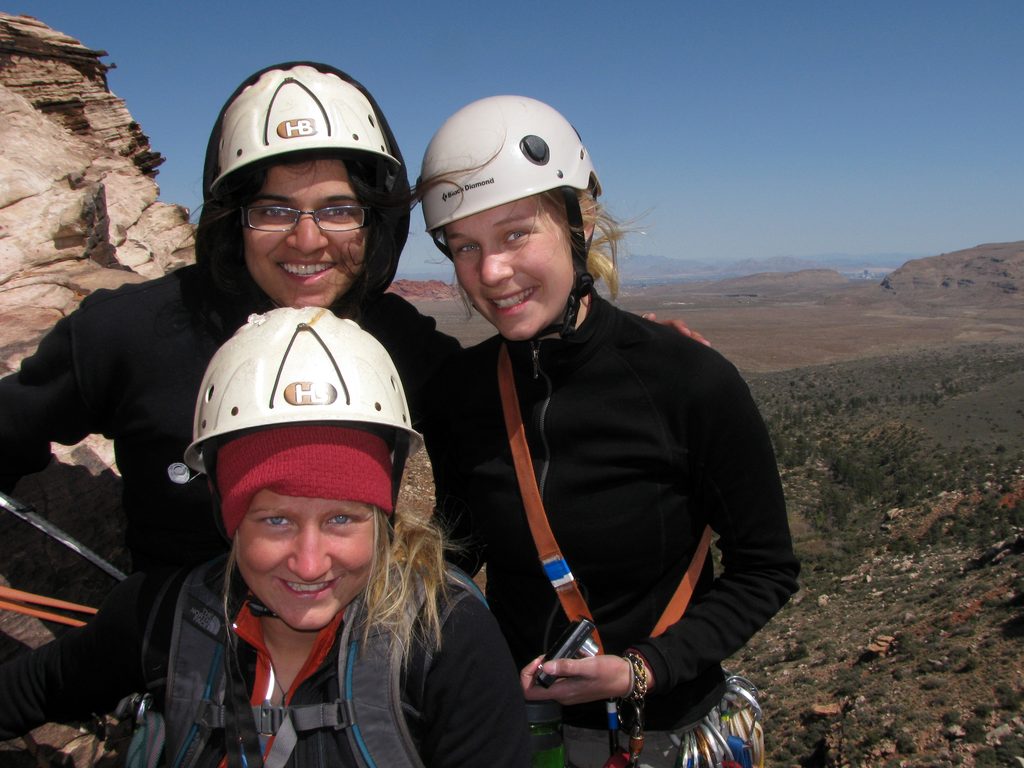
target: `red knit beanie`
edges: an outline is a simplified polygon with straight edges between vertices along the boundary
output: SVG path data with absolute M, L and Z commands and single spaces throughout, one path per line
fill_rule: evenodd
M 356 501 L 372 504 L 389 513 L 393 510 L 390 451 L 381 437 L 362 430 L 340 427 L 303 425 L 292 427 L 278 427 L 249 433 L 226 443 L 217 450 L 216 472 L 223 522 L 228 538 L 232 537 L 249 508 L 254 495 L 265 488 L 284 496 Z

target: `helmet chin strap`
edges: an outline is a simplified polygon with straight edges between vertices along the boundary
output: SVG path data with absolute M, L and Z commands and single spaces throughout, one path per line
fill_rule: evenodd
M 557 332 L 562 339 L 568 338 L 574 334 L 576 330 L 578 312 L 584 298 L 591 293 L 593 286 L 593 277 L 586 271 L 580 272 L 576 271 L 574 285 L 567 298 L 566 307 L 561 321 L 550 325 L 535 336 L 534 340 Z
M 574 278 L 574 284 L 567 297 L 566 308 L 561 320 L 546 327 L 533 337 L 532 341 L 556 333 L 563 339 L 570 338 L 576 330 L 578 312 L 584 298 L 592 292 L 594 281 L 587 269 L 587 260 L 592 238 L 585 235 L 582 213 L 576 190 L 570 187 L 562 187 L 561 190 L 565 203 L 570 235 Z

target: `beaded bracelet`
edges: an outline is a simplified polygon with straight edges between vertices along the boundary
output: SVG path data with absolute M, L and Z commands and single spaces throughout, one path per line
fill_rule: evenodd
M 622 657 L 630 664 L 632 672 L 632 688 L 628 695 L 623 698 L 636 702 L 642 702 L 647 694 L 648 686 L 647 674 L 642 657 L 636 651 L 627 651 Z

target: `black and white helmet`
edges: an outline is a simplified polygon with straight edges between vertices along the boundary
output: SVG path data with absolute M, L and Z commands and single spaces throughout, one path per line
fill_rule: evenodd
M 223 179 L 242 167 L 292 153 L 317 151 L 344 154 L 365 153 L 374 161 L 383 161 L 395 169 L 402 164 L 393 153 L 375 109 L 363 91 L 333 72 L 323 72 L 305 63 L 287 69 L 278 68 L 265 71 L 252 83 L 243 87 L 224 111 L 217 151 L 217 172 L 210 185 L 214 191 Z

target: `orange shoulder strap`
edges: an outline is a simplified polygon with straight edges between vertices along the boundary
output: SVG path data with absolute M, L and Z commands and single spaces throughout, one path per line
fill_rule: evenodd
M 517 479 L 531 533 L 543 567 L 556 592 L 565 613 L 572 620 L 584 617 L 593 620 L 592 615 L 558 546 L 550 527 L 539 492 L 526 439 L 513 377 L 512 368 L 506 345 L 502 344 L 499 351 L 498 368 L 498 379 L 505 423 L 516 471 Z M 711 529 L 706 525 L 700 542 L 681 582 L 652 632 L 652 636 L 658 636 L 682 617 L 691 598 L 710 547 Z M 595 640 L 603 651 L 603 647 L 595 629 Z
M 584 617 L 593 621 L 593 617 L 559 548 L 550 527 L 539 492 L 526 439 L 513 378 L 510 359 L 506 347 L 503 343 L 499 352 L 498 375 L 500 391 L 506 428 L 516 470 L 516 474 L 529 526 L 542 566 L 558 597 L 564 612 L 571 621 Z M 603 653 L 603 646 L 596 628 L 593 638 Z

